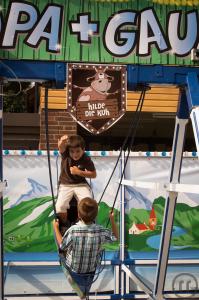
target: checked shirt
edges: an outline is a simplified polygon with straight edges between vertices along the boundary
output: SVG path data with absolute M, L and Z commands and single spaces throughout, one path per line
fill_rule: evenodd
M 116 239 L 113 235 L 110 230 L 104 228 L 100 225 L 94 224 L 90 224 L 88 225 L 80 221 L 78 223 L 70 227 L 64 235 L 60 249 L 65 252 L 66 261 L 66 265 L 74 272 L 79 273 L 89 273 L 94 272 L 99 261 L 100 255 L 104 244 L 112 242 L 116 240 Z

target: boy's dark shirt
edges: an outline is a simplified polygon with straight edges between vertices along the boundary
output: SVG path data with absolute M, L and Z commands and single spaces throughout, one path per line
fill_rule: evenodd
M 72 175 L 70 171 L 70 167 L 76 166 L 80 168 L 82 170 L 95 171 L 95 167 L 94 164 L 90 158 L 84 153 L 81 158 L 77 161 L 73 160 L 72 158 L 67 155 L 67 152 L 63 152 L 62 154 L 61 171 L 59 179 L 59 184 L 66 184 L 66 185 L 70 184 L 74 184 L 87 183 L 86 179 L 84 177 L 76 175 Z

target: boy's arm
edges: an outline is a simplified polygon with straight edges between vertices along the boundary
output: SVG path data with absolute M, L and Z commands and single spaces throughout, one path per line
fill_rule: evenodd
M 117 226 L 114 220 L 114 213 L 112 212 L 110 212 L 109 216 L 111 224 L 112 230 L 112 231 L 117 240 L 119 240 L 119 234 Z
M 59 221 L 54 219 L 53 222 L 53 226 L 55 234 L 56 240 L 58 246 L 59 248 L 62 242 L 62 236 L 59 229 Z
M 91 171 L 87 170 L 83 170 L 85 171 L 79 169 L 78 167 L 74 166 L 72 167 L 70 167 L 70 171 L 72 175 L 78 175 L 82 177 L 89 178 L 96 178 L 96 170 Z
M 58 147 L 60 154 L 64 153 L 66 149 L 66 141 L 68 137 L 69 136 L 65 135 L 63 136 L 59 139 L 58 140 Z
M 92 171 L 84 170 L 85 171 L 81 171 L 81 175 L 80 176 L 88 178 L 96 178 L 97 175 L 96 170 Z

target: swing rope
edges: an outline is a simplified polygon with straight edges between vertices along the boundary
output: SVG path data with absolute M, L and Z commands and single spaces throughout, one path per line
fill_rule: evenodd
M 46 142 L 47 156 L 48 162 L 49 176 L 50 184 L 52 199 L 54 215 L 55 220 L 57 218 L 56 207 L 56 203 L 53 189 L 52 176 L 51 166 L 50 155 L 49 135 L 48 124 L 48 87 L 45 87 L 45 130 Z
M 46 144 L 48 163 L 49 175 L 51 191 L 53 206 L 54 213 L 54 217 L 55 219 L 57 218 L 56 207 L 56 203 L 53 189 L 52 176 L 51 164 L 50 157 L 50 150 L 49 139 L 48 120 L 48 87 L 45 87 L 45 128 Z M 104 252 L 103 250 L 99 255 L 100 255 L 99 259 L 97 261 L 96 268 L 97 272 L 95 272 L 95 276 L 92 281 L 91 284 L 93 284 L 98 278 L 104 268 L 104 266 L 101 266 L 102 256 L 103 258 Z M 59 255 L 60 259 L 60 263 L 64 269 L 65 268 L 67 271 L 68 269 L 65 264 L 65 260 L 63 255 L 64 254 L 60 252 Z M 85 287 L 86 289 L 86 299 L 89 300 L 89 291 L 87 290 L 88 284 L 87 282 Z M 57 173 L 57 181 L 58 179 L 58 155 L 56 159 Z M 87 280 L 89 281 L 89 277 Z
M 145 96 L 146 90 L 147 87 L 145 85 L 142 89 L 138 103 L 136 109 L 135 113 L 135 117 L 132 122 L 130 127 L 129 128 L 128 132 L 125 138 L 121 148 L 116 162 L 112 172 L 104 189 L 101 196 L 99 201 L 98 204 L 99 205 L 102 200 L 105 193 L 108 187 L 116 169 L 120 159 L 123 151 L 127 144 L 129 137 L 133 135 L 135 124 L 135 120 L 137 116 L 140 105 Z M 135 132 L 136 134 L 136 129 Z
M 135 117 L 133 123 L 132 128 L 134 129 L 132 133 L 132 137 L 129 145 L 128 146 L 128 150 L 127 157 L 126 157 L 122 173 L 117 190 L 115 196 L 113 204 L 111 210 L 111 212 L 113 212 L 116 202 L 117 198 L 121 185 L 125 172 L 126 167 L 128 162 L 128 160 L 132 146 L 133 146 L 137 130 L 140 121 L 141 113 L 144 101 L 146 90 L 147 89 L 144 89 L 141 94 L 139 103 L 138 104 Z M 107 225 L 108 226 L 110 221 L 111 220 L 108 220 Z
M 58 167 L 59 153 L 56 158 L 56 175 L 57 189 L 56 198 L 58 198 L 59 184 L 59 167 Z

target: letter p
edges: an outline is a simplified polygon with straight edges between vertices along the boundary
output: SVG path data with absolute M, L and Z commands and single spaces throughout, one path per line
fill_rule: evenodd
M 17 34 L 20 32 L 27 32 L 33 27 L 37 20 L 38 16 L 38 15 L 37 11 L 33 5 L 24 3 L 17 2 L 13 2 L 10 7 L 9 15 L 6 28 L 3 39 L 2 46 L 6 48 L 14 48 L 17 38 Z M 22 21 L 21 18 L 24 13 L 27 17 L 27 21 Z

